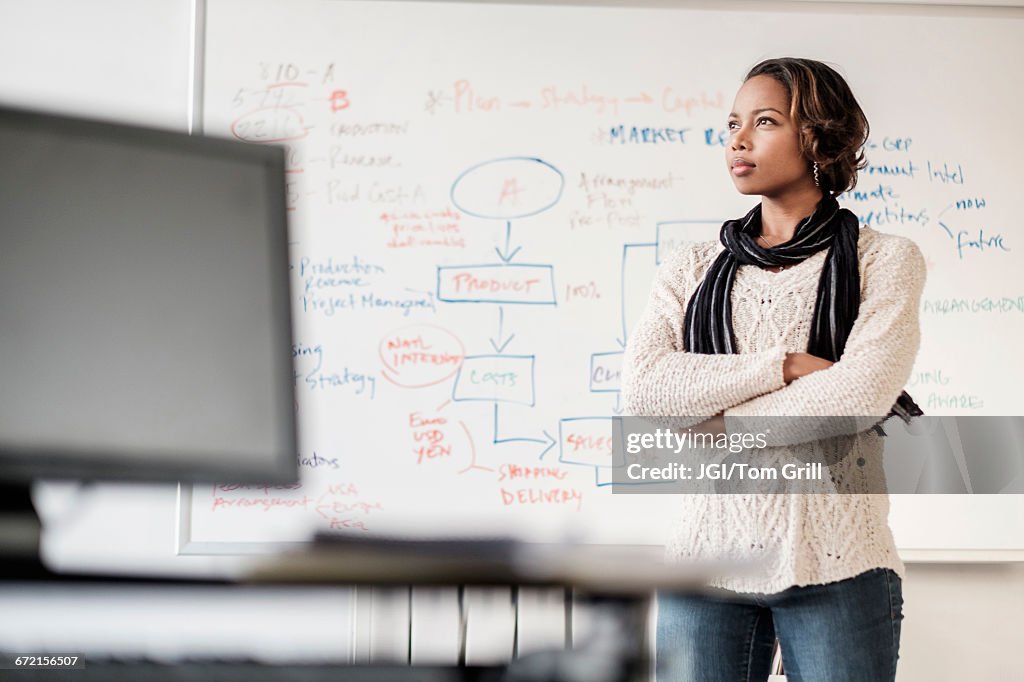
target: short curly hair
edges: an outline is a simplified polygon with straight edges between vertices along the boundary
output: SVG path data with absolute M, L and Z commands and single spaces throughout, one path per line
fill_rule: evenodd
M 863 150 L 870 131 L 867 119 L 845 79 L 831 67 L 821 62 L 809 59 L 785 57 L 765 60 L 752 67 L 745 77 L 743 82 L 759 75 L 766 75 L 775 79 L 785 87 L 791 103 L 789 116 L 799 128 L 801 149 L 809 162 L 817 161 L 819 165 L 819 178 L 822 189 L 836 195 L 853 189 L 856 185 L 858 171 L 868 166 Z

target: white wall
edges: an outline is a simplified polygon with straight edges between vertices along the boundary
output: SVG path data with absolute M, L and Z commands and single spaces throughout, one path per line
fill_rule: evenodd
M 0 102 L 186 129 L 188 117 L 189 31 L 191 4 L 188 0 L 95 0 L 85 4 L 70 0 L 0 1 Z M 1020 672 L 1017 654 L 1020 612 L 1024 611 L 1024 564 L 911 564 L 904 588 L 906 600 L 899 679 L 903 681 L 1014 679 Z M 143 570 L 207 568 L 186 565 L 174 555 L 175 495 L 172 486 L 118 486 L 96 485 L 77 492 L 50 487 L 40 492 L 41 515 L 53 524 L 45 545 L 51 559 L 64 566 Z M 85 612 L 80 623 L 71 612 L 63 619 L 69 632 L 81 628 L 91 615 Z M 15 605 L 10 594 L 0 593 L 0 610 Z M 18 609 L 30 608 L 19 594 Z M 55 629 L 57 620 L 49 620 L 45 627 Z
M 187 0 L 96 0 L 92 2 L 0 0 L 0 102 L 32 106 L 72 114 L 91 115 L 186 130 L 191 2 Z

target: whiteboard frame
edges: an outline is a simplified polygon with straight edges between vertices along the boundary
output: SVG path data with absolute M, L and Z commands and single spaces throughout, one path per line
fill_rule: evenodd
M 176 555 L 233 555 L 268 554 L 302 548 L 306 543 L 301 542 L 218 542 L 196 541 L 192 539 L 192 517 L 193 485 L 179 482 L 178 488 L 175 539 Z M 905 563 L 1013 563 L 1024 562 L 1024 549 L 968 549 L 924 548 L 904 549 L 897 547 L 897 553 Z M 661 545 L 637 545 L 643 547 L 654 549 Z

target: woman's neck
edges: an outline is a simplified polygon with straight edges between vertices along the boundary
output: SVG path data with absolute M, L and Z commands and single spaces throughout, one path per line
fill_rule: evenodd
M 813 186 L 807 190 L 792 192 L 780 197 L 774 197 L 762 196 L 761 209 L 761 233 L 774 244 L 780 244 L 788 241 L 792 238 L 796 228 L 800 221 L 813 213 L 823 196 L 820 190 Z

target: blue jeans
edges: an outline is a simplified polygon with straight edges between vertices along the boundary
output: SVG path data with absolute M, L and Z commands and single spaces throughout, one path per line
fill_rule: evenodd
M 889 568 L 874 568 L 851 578 L 822 585 L 795 586 L 774 594 L 732 593 L 658 594 L 657 659 L 659 681 L 688 682 L 763 682 L 768 679 L 775 638 L 780 642 L 784 669 L 789 682 L 885 682 L 895 680 L 902 617 L 902 580 Z

